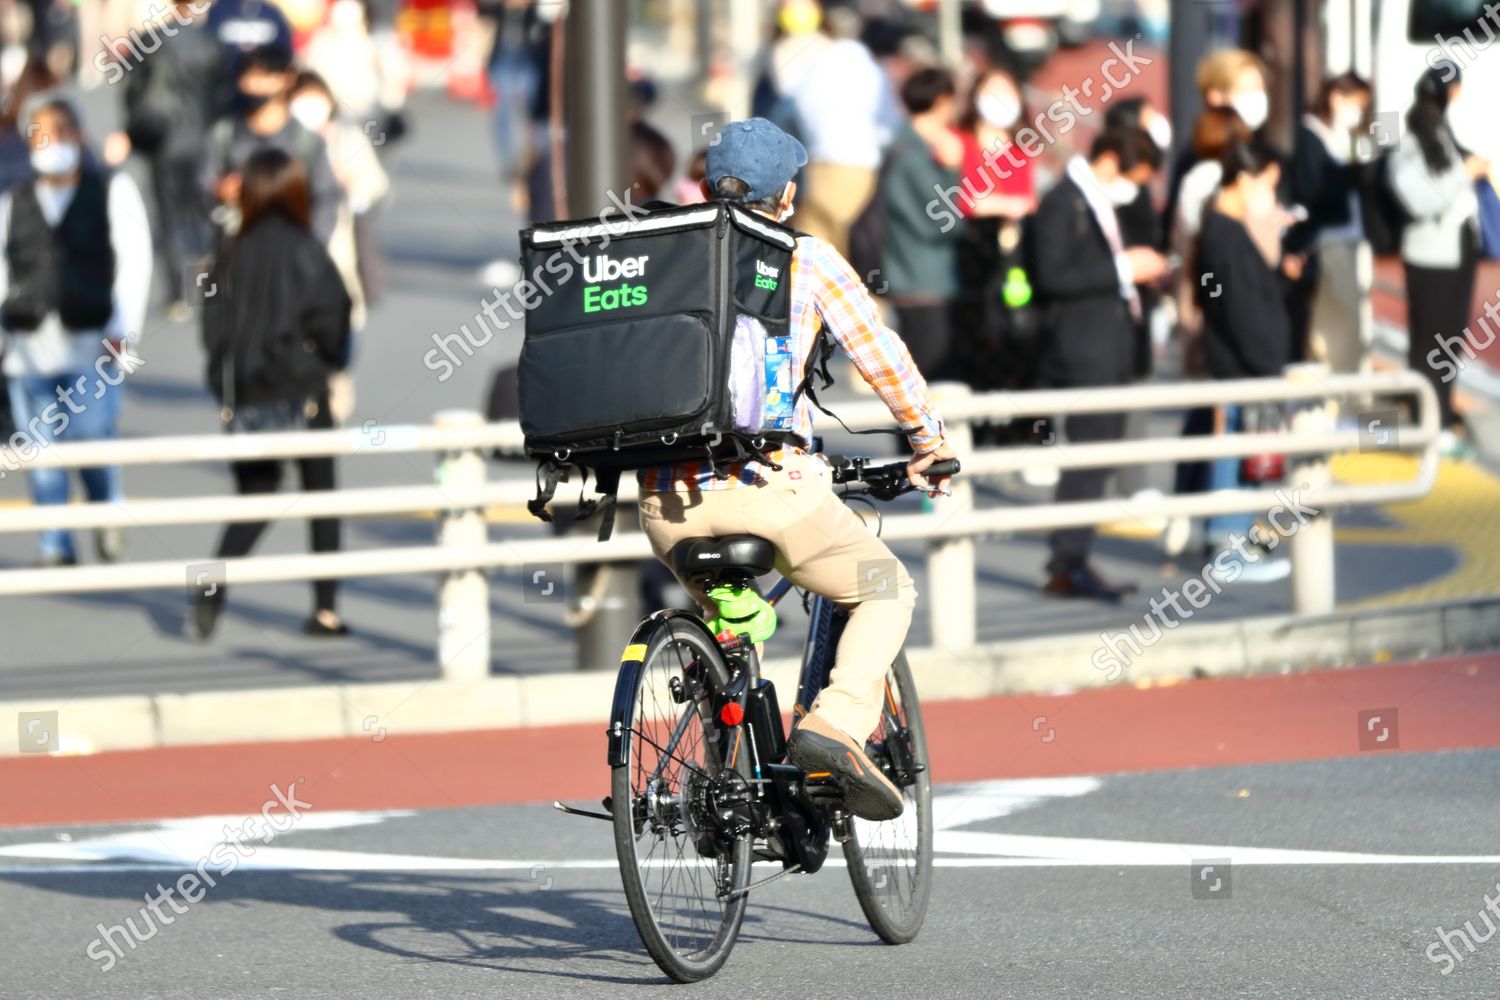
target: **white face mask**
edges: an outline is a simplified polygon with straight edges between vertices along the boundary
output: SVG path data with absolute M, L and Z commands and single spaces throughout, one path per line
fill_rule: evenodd
M 1231 98 L 1230 105 L 1252 131 L 1257 131 L 1267 122 L 1269 115 L 1269 97 L 1263 90 L 1238 93 Z
M 1145 127 L 1153 142 L 1160 150 L 1167 151 L 1171 149 L 1173 135 L 1170 121 L 1163 115 L 1154 115 L 1147 119 Z
M 1010 128 L 1019 120 L 1022 110 L 1019 101 L 1009 96 L 991 93 L 979 95 L 976 101 L 976 108 L 981 118 L 987 123 L 998 128 Z
M 794 205 L 789 203 L 785 209 L 779 212 L 776 221 L 779 223 L 784 223 L 794 215 L 795 211 Z
M 1139 195 L 1140 186 L 1124 177 L 1117 177 L 1104 185 L 1104 191 L 1108 199 L 1116 206 L 1124 206 L 1133 203 Z
M 1350 132 L 1359 128 L 1364 116 L 1364 110 L 1356 104 L 1346 104 L 1335 108 L 1332 117 L 1332 125 L 1336 130 Z
M 76 142 L 52 143 L 42 148 L 33 150 L 30 155 L 30 162 L 37 173 L 46 176 L 66 175 L 72 172 L 78 167 L 81 157 L 81 150 Z
M 326 99 L 315 96 L 294 98 L 288 106 L 291 116 L 310 131 L 320 131 L 332 117 L 332 106 Z

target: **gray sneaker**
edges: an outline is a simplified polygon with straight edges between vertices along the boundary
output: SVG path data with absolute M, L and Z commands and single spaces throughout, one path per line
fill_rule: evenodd
M 101 562 L 112 563 L 120 561 L 125 553 L 125 541 L 123 531 L 117 527 L 105 527 L 96 529 L 94 533 L 94 540 L 96 553 Z

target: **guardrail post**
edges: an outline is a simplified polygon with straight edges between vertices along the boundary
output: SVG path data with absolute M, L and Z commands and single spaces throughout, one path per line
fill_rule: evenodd
M 1334 611 L 1336 589 L 1335 570 L 1334 515 L 1318 501 L 1318 496 L 1332 480 L 1328 455 L 1311 454 L 1302 457 L 1290 470 L 1286 483 L 1289 490 L 1303 489 L 1302 501 L 1320 512 L 1301 524 L 1289 540 L 1291 568 L 1290 580 L 1292 613 L 1302 615 L 1325 614 Z M 1329 433 L 1335 425 L 1333 401 L 1326 400 L 1297 406 L 1291 422 L 1291 433 L 1299 435 L 1317 435 Z M 1290 367 L 1286 374 L 1290 381 L 1303 382 L 1329 373 L 1326 365 L 1307 364 Z
M 976 645 L 976 582 L 975 547 L 973 539 L 956 537 L 930 541 L 927 552 L 927 593 L 920 598 L 927 604 L 933 645 L 966 650 Z M 951 497 L 939 496 L 932 501 L 934 518 L 941 519 L 964 514 L 973 509 L 973 489 L 971 480 L 961 474 L 950 482 Z M 963 462 L 973 454 L 973 437 L 969 419 L 945 421 L 945 435 Z M 967 386 L 957 383 L 939 383 L 932 386 L 932 397 L 940 414 L 946 402 L 964 402 L 972 393 Z
M 448 680 L 474 680 L 489 676 L 491 643 L 488 584 L 484 572 L 476 568 L 443 573 L 438 596 L 438 656 L 441 675 Z M 437 542 L 440 547 L 473 551 L 487 543 L 487 533 L 483 510 L 478 508 L 449 508 L 438 511 Z M 439 488 L 467 489 L 482 487 L 486 478 L 485 460 L 478 449 L 439 452 L 435 481 Z M 477 411 L 453 410 L 436 413 L 433 423 L 440 428 L 482 426 L 483 418 Z

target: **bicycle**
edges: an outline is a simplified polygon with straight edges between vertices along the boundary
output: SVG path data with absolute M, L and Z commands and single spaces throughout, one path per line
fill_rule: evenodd
M 670 554 L 679 573 L 702 581 L 720 609 L 718 634 L 692 610 L 661 610 L 641 622 L 622 657 L 607 736 L 613 787 L 604 807 L 611 818 L 628 907 L 646 949 L 661 970 L 680 983 L 710 978 L 724 965 L 738 936 L 750 891 L 793 873 L 813 874 L 824 865 L 832 838 L 841 844 L 858 902 L 876 935 L 891 945 L 914 940 L 926 916 L 932 868 L 931 780 L 919 701 L 904 650 L 887 670 L 881 720 L 866 742 L 866 752 L 903 794 L 904 812 L 894 820 L 874 823 L 849 816 L 830 774 L 806 774 L 786 759 L 786 737 L 774 685 L 761 677 L 757 648 L 775 628 L 775 606 L 794 586 L 783 577 L 762 597 L 755 579 L 773 570 L 775 551 L 770 542 L 752 535 L 683 540 Z M 846 613 L 819 595 L 803 595 L 810 618 L 793 718 L 800 718 L 827 684 Z M 904 462 L 871 467 L 865 459 L 832 459 L 833 479 L 845 501 L 866 497 L 886 502 L 912 490 Z M 783 871 L 751 883 L 753 861 L 781 861 Z M 931 466 L 929 475 L 957 474 L 957 460 Z

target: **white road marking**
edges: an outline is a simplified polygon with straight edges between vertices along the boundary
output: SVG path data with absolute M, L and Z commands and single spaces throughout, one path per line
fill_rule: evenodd
M 1151 842 L 966 831 L 956 828 L 1007 815 L 1051 800 L 1086 795 L 1102 786 L 1096 777 L 1003 780 L 942 787 L 933 794 L 935 866 L 945 868 L 1177 866 L 1202 858 L 1228 858 L 1238 865 L 1487 865 L 1500 864 L 1500 855 L 1406 855 L 1162 842 Z M 47 840 L 0 847 L 0 858 L 51 860 L 58 863 L 0 865 L 0 875 L 83 874 L 190 871 L 219 844 L 238 842 L 254 849 L 251 856 L 238 858 L 237 870 L 271 872 L 497 872 L 549 870 L 614 870 L 617 859 L 487 859 L 269 846 L 244 837 L 226 837 L 226 829 L 244 821 L 245 816 L 212 816 L 161 821 L 150 826 L 75 840 Z M 414 814 L 410 811 L 308 811 L 285 836 L 312 830 L 330 830 L 373 824 Z M 830 857 L 827 867 L 844 867 L 843 858 Z

